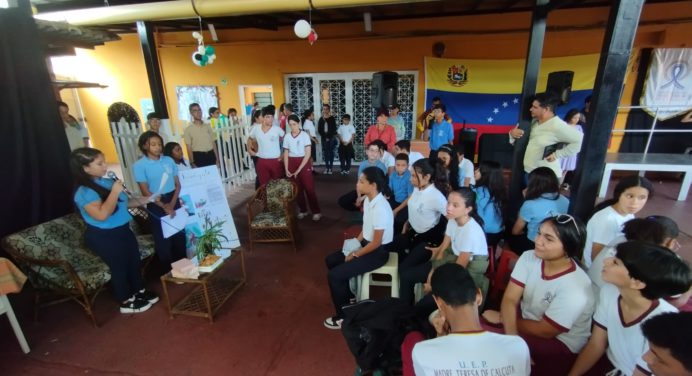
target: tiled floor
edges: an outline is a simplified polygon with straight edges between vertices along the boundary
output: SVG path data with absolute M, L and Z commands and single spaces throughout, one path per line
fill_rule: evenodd
M 70 302 L 42 309 L 38 323 L 32 320 L 32 296 L 29 286 L 21 294 L 10 297 L 32 350 L 27 356 L 22 354 L 5 318 L 0 317 L 0 375 L 319 375 L 352 375 L 355 364 L 339 331 L 327 330 L 321 323 L 332 311 L 327 289 L 323 256 L 340 246 L 343 229 L 348 226 L 350 215 L 337 208 L 335 201 L 340 194 L 354 188 L 355 178 L 353 174 L 348 179 L 337 175 L 317 177 L 318 194 L 324 215 L 323 219 L 316 223 L 307 218 L 300 221 L 301 239 L 298 253 L 294 253 L 289 245 L 260 245 L 246 257 L 248 284 L 225 304 L 213 325 L 201 318 L 180 317 L 170 320 L 162 302 L 143 314 L 128 316 L 119 314 L 109 292 L 103 292 L 96 301 L 96 314 L 101 326 L 94 329 L 80 307 Z M 662 214 L 675 218 L 684 233 L 680 240 L 685 258 L 692 259 L 691 203 L 674 201 L 680 183 L 675 182 L 657 183 L 657 193 L 640 215 Z M 229 200 L 241 239 L 247 232 L 245 201 L 254 191 L 250 187 L 231 191 Z M 156 291 L 161 292 L 160 284 L 155 275 L 149 275 L 148 286 Z M 188 286 L 172 286 L 173 297 L 181 296 Z M 232 267 L 223 272 L 233 273 L 238 270 Z

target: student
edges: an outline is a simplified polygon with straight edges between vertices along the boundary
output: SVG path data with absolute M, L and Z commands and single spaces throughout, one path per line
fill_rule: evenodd
M 137 313 L 146 311 L 159 300 L 157 295 L 144 289 L 140 272 L 141 264 L 139 248 L 136 238 L 128 225 L 132 218 L 127 208 L 141 205 L 137 199 L 128 199 L 121 181 L 103 178 L 107 171 L 107 166 L 102 152 L 92 148 L 78 148 L 71 153 L 70 166 L 78 187 L 74 195 L 74 201 L 81 215 L 86 223 L 85 238 L 86 245 L 108 265 L 111 275 L 111 283 L 115 297 L 120 303 L 120 313 Z
M 404 210 L 406 207 L 406 201 L 412 193 L 414 188 L 411 180 L 411 173 L 408 164 L 408 154 L 401 153 L 396 156 L 395 172 L 389 175 L 389 185 L 392 195 L 389 199 L 390 204 L 393 210 L 393 214 L 395 218 L 395 234 L 400 234 L 404 224 L 408 219 L 408 211 Z
M 393 150 L 396 140 L 397 142 L 396 133 L 393 127 L 387 123 L 389 112 L 386 108 L 378 108 L 376 116 L 377 123 L 369 127 L 364 138 L 365 145 L 369 145 L 373 140 L 380 140 L 386 144 L 388 150 Z
M 584 244 L 585 228 L 581 221 L 567 214 L 563 214 L 543 219 L 536 240 L 535 249 L 522 254 L 516 264 L 501 303 L 501 312 L 488 310 L 483 313 L 485 320 L 496 325 L 503 324 L 505 334 L 520 335 L 528 343 L 533 362 L 532 371 L 537 375 L 565 375 L 589 338 L 595 299 L 589 278 L 576 262 Z
M 178 199 L 180 188 L 177 165 L 170 157 L 162 156 L 163 142 L 161 137 L 153 131 L 146 131 L 139 137 L 138 146 L 144 156 L 135 163 L 133 167 L 135 179 L 143 195 L 148 196 L 155 194 L 159 195 L 154 202 L 147 204 L 147 208 L 150 213 L 150 221 L 157 256 L 166 273 L 170 271 L 172 263 L 186 257 L 185 233 L 184 229 L 168 238 L 164 238 L 162 228 L 161 217 L 168 215 L 175 217 L 175 210 L 180 207 Z
M 313 163 L 316 162 L 316 144 L 319 142 L 317 138 L 316 129 L 314 123 L 314 109 L 309 109 L 304 111 L 303 116 L 303 130 L 310 136 L 311 140 L 311 155 Z M 313 174 L 316 174 L 316 172 L 313 167 Z
M 172 158 L 176 165 L 179 172 L 191 169 L 191 167 L 189 163 L 184 157 L 181 146 L 176 142 L 169 142 L 165 144 L 163 151 L 163 155 Z
M 261 110 L 255 110 L 251 115 L 252 121 L 252 125 L 250 126 L 246 140 L 246 147 L 248 154 L 249 154 L 256 172 L 255 186 L 255 190 L 259 189 L 260 184 L 259 180 L 259 176 L 257 173 L 257 162 L 259 158 L 256 154 L 258 150 L 258 145 L 256 140 L 249 137 L 255 128 L 261 128 L 262 118 Z
M 596 297 L 605 283 L 602 278 L 602 272 L 606 258 L 615 257 L 617 245 L 627 241 L 641 241 L 659 245 L 672 250 L 676 247 L 677 243 L 676 239 L 679 233 L 679 230 L 676 223 L 668 217 L 660 216 L 650 216 L 646 218 L 635 218 L 628 221 L 623 225 L 622 231 L 623 235 L 616 237 L 607 247 L 602 250 L 594 260 L 587 273 L 592 281 L 594 286 L 594 290 Z
M 398 104 L 393 104 L 389 109 L 389 116 L 387 120 L 387 124 L 393 127 L 395 131 L 396 139 L 397 141 L 401 140 L 406 139 L 406 131 L 405 122 L 403 118 L 399 116 L 400 108 Z
M 358 174 L 359 177 L 367 167 L 376 167 L 383 171 L 386 175 L 387 170 L 384 164 L 380 160 L 382 151 L 376 142 L 372 142 L 368 147 L 366 151 L 367 160 L 360 163 Z M 358 194 L 357 190 L 353 190 L 340 197 L 338 201 L 339 206 L 349 211 L 359 211 L 361 206 L 362 201 L 365 197 Z
M 472 188 L 476 194 L 476 203 L 479 216 L 483 219 L 483 229 L 486 235 L 488 246 L 495 248 L 498 244 L 502 236 L 504 229 L 504 212 L 507 202 L 508 196 L 507 189 L 505 184 L 501 166 L 498 162 L 492 161 L 482 161 L 474 172 L 475 176 L 476 185 Z
M 261 113 L 262 119 L 261 126 L 252 128 L 249 135 L 248 144 L 248 149 L 251 149 L 250 140 L 257 143 L 257 152 L 251 151 L 250 155 L 256 155 L 258 158 L 256 166 L 257 173 L 260 185 L 264 185 L 271 180 L 283 178 L 284 174 L 284 169 L 282 165 L 282 157 L 280 140 L 285 134 L 281 128 L 273 126 L 273 109 L 268 106 L 263 108 Z
M 396 155 L 403 153 L 409 155 L 409 168 L 412 169 L 413 164 L 419 160 L 425 157 L 419 152 L 415 151 L 411 151 L 411 144 L 409 140 L 400 140 L 395 143 L 393 153 Z
M 294 114 L 293 110 L 293 106 L 291 103 L 287 103 L 282 105 L 282 109 L 280 109 L 280 117 L 279 124 L 283 131 L 291 130 L 287 128 L 287 124 L 288 118 L 289 116 Z
M 385 165 L 386 169 L 386 174 L 388 175 L 392 174 L 395 168 L 395 158 L 389 151 L 387 144 L 381 140 L 377 139 L 372 142 L 377 144 L 381 151 L 381 156 L 380 161 Z
M 610 283 L 601 289 L 596 311 L 593 317 L 594 323 L 589 341 L 580 353 L 568 376 L 580 376 L 591 370 L 603 374 L 611 373 L 627 375 L 651 375 L 650 371 L 641 357 L 647 351 L 645 339 L 640 330 L 640 324 L 650 318 L 665 312 L 677 312 L 677 309 L 661 298 L 685 292 L 690 288 L 691 283 L 689 266 L 670 250 L 647 242 L 629 241 L 618 245 L 616 256 L 606 259 L 602 274 L 604 281 Z M 608 356 L 599 362 L 604 354 Z
M 290 129 L 289 133 L 284 139 L 283 148 L 284 146 L 283 160 L 286 177 L 295 179 L 299 189 L 297 199 L 297 203 L 299 207 L 298 219 L 302 219 L 308 215 L 306 200 L 306 195 L 312 214 L 313 221 L 319 221 L 322 216 L 318 201 L 316 196 L 312 172 L 312 163 L 310 159 L 310 138 L 306 132 L 301 131 L 300 126 L 300 120 L 297 115 L 291 114 L 287 118 Z
M 393 216 L 391 208 L 382 193 L 386 185 L 386 177 L 380 168 L 370 167 L 363 170 L 358 179 L 357 186 L 357 191 L 366 198 L 363 203 L 363 224 L 362 231 L 356 238 L 363 247 L 345 256 L 341 249 L 325 257 L 325 262 L 329 271 L 327 276 L 332 300 L 335 310 L 335 314 L 324 321 L 325 328 L 333 329 L 340 329 L 343 319 L 343 312 L 342 307 L 348 304 L 352 295 L 349 285 L 350 279 L 383 266 L 388 261 L 389 253 L 385 246 L 391 242 L 393 237 Z
M 560 179 L 561 187 L 562 189 L 567 190 L 569 189 L 569 185 L 567 179 L 568 173 L 572 173 L 576 169 L 577 159 L 578 153 L 571 156 L 565 157 L 560 159 L 560 166 L 562 171 L 562 175 Z M 583 116 L 584 116 L 578 109 L 574 108 L 567 112 L 564 118 L 566 124 L 576 129 L 583 134 L 583 130 L 581 125 Z
M 417 342 L 424 338 L 421 332 L 412 332 L 405 338 L 402 348 L 403 376 L 430 376 L 444 374 L 464 375 L 478 374 L 478 368 L 491 372 L 487 375 L 502 374 L 521 376 L 529 376 L 531 370 L 529 349 L 525 341 L 519 337 L 484 331 L 480 323 L 478 311 L 483 299 L 481 292 L 476 286 L 466 268 L 456 264 L 447 264 L 441 266 L 433 272 L 431 279 L 432 295 L 435 303 L 439 310 L 439 315 L 434 318 L 433 322 L 438 338 Z M 415 343 L 412 353 L 409 348 Z M 500 373 L 504 369 L 508 373 Z
M 534 240 L 537 234 L 540 223 L 549 216 L 559 214 L 567 213 L 570 201 L 559 193 L 559 182 L 553 171 L 547 167 L 540 167 L 533 170 L 529 175 L 528 186 L 525 192 L 525 200 L 520 209 L 519 215 L 514 224 L 511 233 L 513 235 L 510 239 L 510 249 L 519 254 L 535 247 Z
M 210 107 L 208 110 L 208 119 L 212 126 L 212 128 L 216 129 L 217 127 L 221 126 L 220 121 L 221 114 L 219 108 L 217 107 Z
M 588 268 L 600 251 L 621 233 L 622 224 L 631 219 L 642 209 L 653 192 L 653 186 L 648 179 L 634 174 L 621 179 L 615 187 L 613 197 L 596 206 L 594 214 L 588 222 L 586 243 L 584 251 L 583 262 Z
M 237 110 L 234 108 L 229 108 L 227 112 L 228 121 L 230 126 L 239 126 L 240 124 L 240 119 L 237 114 Z
M 155 132 L 160 135 L 163 140 L 164 140 L 164 145 L 166 142 L 166 137 L 164 137 L 164 135 L 161 131 L 161 119 L 159 114 L 155 112 L 152 112 L 147 115 L 147 127 L 149 131 L 151 131 Z
M 648 342 L 648 349 L 642 358 L 655 376 L 692 376 L 692 354 L 689 350 L 689 341 L 692 336 L 692 312 L 682 312 L 678 313 L 664 313 L 648 320 L 641 325 L 643 334 Z
M 459 162 L 458 166 L 459 186 L 462 187 L 469 187 L 476 184 L 474 172 L 474 166 L 472 161 L 468 159 L 464 158 L 465 148 L 463 144 L 459 144 L 455 146 L 458 157 Z
M 323 152 L 323 156 L 325 163 L 325 174 L 331 174 L 332 172 L 334 157 L 334 150 L 337 144 L 336 134 L 337 132 L 337 126 L 335 118 L 331 115 L 331 109 L 328 104 L 324 104 L 322 108 L 322 115 L 318 122 L 318 127 L 317 125 L 318 132 L 321 137 L 321 141 Z
M 448 144 L 440 146 L 437 152 L 437 163 L 444 168 L 450 185 L 452 190 L 460 189 L 460 182 L 459 173 L 460 175 L 458 156 L 453 146 Z
M 68 142 L 71 150 L 83 147 L 89 147 L 89 134 L 85 125 L 69 114 L 69 107 L 65 102 L 59 101 L 57 103 L 60 116 L 63 123 Z
M 448 144 L 452 144 L 454 140 L 454 135 L 452 123 L 445 119 L 446 113 L 446 109 L 445 105 L 440 103 L 434 106 L 432 111 L 434 119 L 430 124 L 430 128 L 429 135 L 425 134 L 429 138 L 430 154 L 429 159 L 435 159 L 437 155 L 437 150 L 443 145 Z
M 353 139 L 356 132 L 354 126 L 350 124 L 351 118 L 350 114 L 343 114 L 341 118 L 341 123 L 337 130 L 337 136 L 339 143 L 338 151 L 341 167 L 341 175 L 349 175 L 351 168 L 351 162 L 355 155 L 353 144 Z
M 183 137 L 186 147 L 188 156 L 190 159 L 190 164 L 194 167 L 202 167 L 215 165 L 219 166 L 219 161 L 218 152 L 215 140 L 215 135 L 210 125 L 202 120 L 202 111 L 200 105 L 196 103 L 191 103 L 189 109 L 192 119 L 191 123 L 184 131 Z

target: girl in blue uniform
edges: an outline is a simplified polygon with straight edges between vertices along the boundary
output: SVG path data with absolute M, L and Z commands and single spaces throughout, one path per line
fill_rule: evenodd
M 175 216 L 175 210 L 180 207 L 178 197 L 180 190 L 180 184 L 177 176 L 178 168 L 174 160 L 167 156 L 162 155 L 163 149 L 163 139 L 155 132 L 147 131 L 140 136 L 138 145 L 144 156 L 134 164 L 134 176 L 143 195 L 150 196 L 155 193 L 160 194 L 153 202 L 146 204 L 150 214 L 150 221 L 154 238 L 156 253 L 165 271 L 170 271 L 172 263 L 186 257 L 185 232 L 181 230 L 168 238 L 164 238 L 161 225 L 161 217 L 168 215 Z
M 101 151 L 91 148 L 78 148 L 71 153 L 70 164 L 78 187 L 74 195 L 74 200 L 86 224 L 85 239 L 87 246 L 103 259 L 110 269 L 111 275 L 111 282 L 115 296 L 120 302 L 120 313 L 138 313 L 148 310 L 159 298 L 155 294 L 144 289 L 140 273 L 140 255 L 138 243 L 129 226 L 131 218 L 127 208 L 140 205 L 136 200 L 128 200 L 121 182 L 103 178 L 107 171 L 107 167 L 104 156 Z

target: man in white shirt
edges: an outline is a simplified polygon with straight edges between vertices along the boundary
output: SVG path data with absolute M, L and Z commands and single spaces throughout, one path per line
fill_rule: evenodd
M 531 370 L 529 350 L 527 344 L 521 337 L 487 332 L 481 327 L 478 311 L 479 306 L 482 302 L 482 294 L 465 268 L 455 263 L 441 265 L 431 276 L 432 295 L 440 311 L 431 319 L 437 333 L 437 338 L 417 343 L 413 349 L 412 360 L 415 375 L 422 376 L 446 374 L 461 375 L 470 374 L 505 375 L 529 375 Z M 401 349 L 405 372 L 407 367 L 407 337 Z
M 542 93 L 536 95 L 529 110 L 533 119 L 531 130 L 523 161 L 524 169 L 527 174 L 539 167 L 550 167 L 555 173 L 558 178 L 562 176 L 562 172 L 559 160 L 576 154 L 580 151 L 583 138 L 583 134 L 574 127 L 569 126 L 561 119 L 554 114 L 559 99 L 550 93 Z M 523 137 L 524 131 L 517 126 L 509 132 L 510 141 L 513 145 L 514 140 Z

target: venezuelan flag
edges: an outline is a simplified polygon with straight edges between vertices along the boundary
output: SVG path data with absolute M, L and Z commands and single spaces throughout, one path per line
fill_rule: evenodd
M 426 85 L 426 108 L 430 108 L 432 98 L 439 97 L 446 106 L 448 115 L 458 124 L 464 122 L 471 127 L 500 126 L 514 126 L 519 120 L 520 99 L 525 59 L 499 60 L 447 59 L 425 57 Z M 583 109 L 585 98 L 590 95 L 594 84 L 599 58 L 598 54 L 542 59 L 537 87 L 537 93 L 545 90 L 548 74 L 554 71 L 575 71 L 569 103 L 559 106 L 557 112 L 558 116 L 563 117 L 567 111 L 573 108 Z

